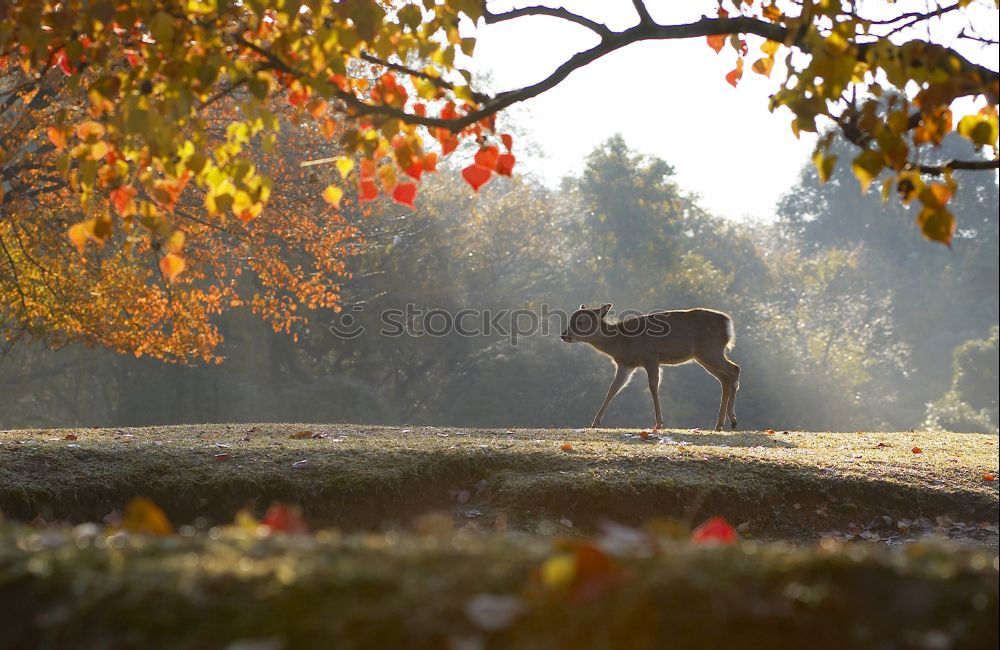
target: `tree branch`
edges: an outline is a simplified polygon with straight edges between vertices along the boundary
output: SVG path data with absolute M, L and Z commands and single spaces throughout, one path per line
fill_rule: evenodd
M 544 6 L 532 6 L 513 9 L 500 13 L 493 13 L 488 9 L 486 0 L 482 4 L 482 10 L 484 19 L 487 24 L 493 24 L 526 16 L 546 16 L 559 18 L 585 27 L 604 39 L 611 36 L 613 32 L 605 25 L 569 11 L 561 7 L 556 8 Z M 642 0 L 633 0 L 640 5 Z
M 632 0 L 634 6 L 639 18 L 640 24 L 645 24 L 652 25 L 654 22 L 645 5 L 644 0 Z
M 454 91 L 456 86 L 448 81 L 419 70 L 414 69 L 401 64 L 390 62 L 365 52 L 360 52 L 360 58 L 371 63 L 383 66 L 392 70 L 427 80 L 437 87 Z M 473 91 L 470 96 L 477 102 L 484 103 L 491 101 L 491 97 L 485 94 Z
M 1000 159 L 992 160 L 978 160 L 972 161 L 952 160 L 941 165 L 917 165 L 916 168 L 923 174 L 935 176 L 940 176 L 950 170 L 971 170 L 980 171 L 993 169 L 994 170 L 1000 169 Z

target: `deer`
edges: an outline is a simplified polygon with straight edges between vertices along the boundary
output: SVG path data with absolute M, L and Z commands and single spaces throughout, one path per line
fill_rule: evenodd
M 722 389 L 721 403 L 715 430 L 721 431 L 728 415 L 732 429 L 736 430 L 735 397 L 739 388 L 740 366 L 730 360 L 727 355 L 734 347 L 735 340 L 732 317 L 712 309 L 660 310 L 614 322 L 606 319 L 613 305 L 609 303 L 596 308 L 587 308 L 585 304 L 573 313 L 561 338 L 568 343 L 582 342 L 590 345 L 613 360 L 616 367 L 615 375 L 604 401 L 593 421 L 591 428 L 600 427 L 609 405 L 629 381 L 636 370 L 641 367 L 646 371 L 655 414 L 655 432 L 664 427 L 658 396 L 661 365 L 678 365 L 695 361 L 720 382 Z

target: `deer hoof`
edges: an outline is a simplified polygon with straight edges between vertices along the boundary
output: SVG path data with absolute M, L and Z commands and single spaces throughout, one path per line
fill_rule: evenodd
M 737 423 L 734 419 L 731 424 L 731 428 L 732 430 L 736 430 L 737 428 Z

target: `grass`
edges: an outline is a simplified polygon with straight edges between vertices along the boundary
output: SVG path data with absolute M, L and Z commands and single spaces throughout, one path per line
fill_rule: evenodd
M 418 513 L 439 509 L 487 530 L 500 522 L 524 530 L 551 527 L 591 531 L 604 519 L 633 524 L 660 516 L 696 523 L 712 515 L 724 515 L 750 537 L 810 540 L 825 532 L 865 529 L 884 516 L 894 521 L 944 517 L 960 522 L 998 523 L 998 483 L 983 478 L 998 471 L 997 436 L 948 433 L 855 433 L 667 431 L 663 440 L 639 438 L 634 430 L 494 430 L 301 424 L 230 424 L 115 429 L 27 430 L 0 432 L 0 510 L 9 518 L 27 521 L 39 515 L 47 520 L 98 521 L 136 495 L 150 496 L 177 522 L 229 522 L 235 511 L 249 504 L 259 512 L 273 500 L 300 504 L 312 525 L 369 530 L 410 523 Z
M 716 547 L 680 543 L 652 535 L 618 531 L 591 543 L 546 540 L 533 536 L 442 532 L 420 536 L 406 533 L 344 535 L 330 531 L 308 536 L 265 535 L 248 529 L 216 529 L 163 538 L 100 531 L 96 526 L 34 528 L 7 523 L 0 530 L 0 645 L 12 648 L 251 648 L 272 650 L 300 648 L 688 648 L 996 648 L 998 641 L 998 565 L 994 552 L 913 543 L 904 550 L 828 542 L 815 549 L 752 542 Z

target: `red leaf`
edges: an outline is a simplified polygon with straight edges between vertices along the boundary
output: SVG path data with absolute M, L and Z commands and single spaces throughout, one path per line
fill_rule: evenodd
M 60 49 L 55 56 L 55 62 L 67 76 L 71 76 L 73 73 L 73 68 L 67 58 L 65 49 Z
M 500 155 L 496 168 L 496 173 L 508 177 L 512 175 L 512 170 L 516 161 L 515 156 L 512 154 L 508 153 Z
M 474 159 L 476 164 L 482 167 L 492 170 L 496 169 L 497 163 L 499 159 L 499 149 L 495 146 L 484 146 L 475 155 Z
M 360 160 L 359 174 L 362 179 L 369 179 L 374 177 L 376 172 L 376 165 L 374 160 L 366 158 Z
M 429 172 L 436 172 L 437 157 L 437 153 L 432 152 L 424 154 L 422 159 L 422 163 L 424 171 Z
M 135 207 L 133 199 L 136 194 L 136 190 L 131 187 L 122 186 L 115 189 L 110 192 L 110 198 L 111 202 L 118 214 L 124 217 L 135 213 Z
M 424 169 L 422 160 L 418 160 L 405 169 L 405 173 L 416 180 L 420 179 Z
M 922 448 L 918 447 L 913 447 L 911 451 L 912 451 L 913 454 L 921 454 L 922 452 Z
M 726 519 L 720 516 L 716 516 L 708 520 L 696 528 L 693 532 L 691 538 L 693 542 L 700 543 L 710 543 L 729 544 L 737 542 L 739 538 L 737 531 L 729 523 Z
M 508 134 L 501 134 L 500 138 L 508 152 L 511 152 L 512 148 L 512 136 Z
M 273 531 L 277 531 L 293 533 L 304 533 L 309 530 L 298 508 L 290 507 L 284 504 L 275 502 L 270 506 L 261 522 L 261 524 L 269 528 Z
M 414 114 L 422 117 L 426 117 L 426 105 L 422 103 L 415 103 L 412 108 Z
M 378 189 L 376 183 L 371 178 L 362 178 L 359 184 L 359 201 L 364 202 L 371 201 L 376 199 L 378 194 Z
M 392 195 L 393 200 L 412 209 L 415 207 L 414 202 L 417 191 L 415 183 L 405 182 L 403 183 L 399 183 L 395 188 Z
M 566 452 L 570 452 L 574 451 L 574 447 L 571 443 L 565 442 L 567 443 L 562 444 L 560 448 L 561 450 Z
M 996 480 L 996 476 L 991 473 L 987 473 L 983 475 L 983 480 L 986 481 L 994 481 Z
M 462 170 L 462 177 L 468 182 L 472 188 L 476 191 L 490 179 L 492 172 L 487 168 L 482 167 L 474 163 Z
M 446 155 L 457 148 L 459 141 L 457 137 L 453 135 L 448 135 L 441 140 L 442 152 L 443 155 Z

